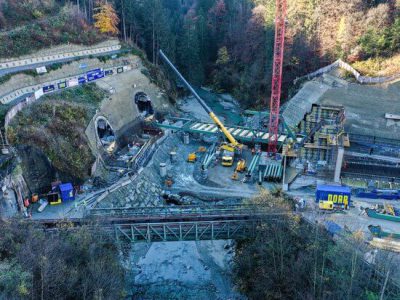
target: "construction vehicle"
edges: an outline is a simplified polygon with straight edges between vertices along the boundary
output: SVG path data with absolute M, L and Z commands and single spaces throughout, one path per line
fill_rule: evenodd
M 231 145 L 227 144 L 223 144 L 220 148 L 222 151 L 222 161 L 221 159 L 222 166 L 230 167 L 233 165 L 234 159 L 235 150 Z
M 159 52 L 160 56 L 167 65 L 171 68 L 181 81 L 192 94 L 199 103 L 208 114 L 209 116 L 219 129 L 222 132 L 229 142 L 229 144 L 224 144 L 220 147 L 224 150 L 222 160 L 222 166 L 233 166 L 234 156 L 235 150 L 240 151 L 243 147 L 243 145 L 239 143 L 227 129 L 211 109 L 192 87 L 180 73 L 164 53 L 161 49 Z
M 189 154 L 187 160 L 187 162 L 194 163 L 197 161 L 197 153 L 201 153 L 200 154 L 207 152 L 207 148 L 203 146 L 200 146 L 197 150 L 197 151 L 190 153 Z
M 195 163 L 197 161 L 197 157 L 196 152 L 191 152 L 193 153 L 189 153 L 187 160 L 187 162 L 191 163 Z
M 242 173 L 246 171 L 246 161 L 244 159 L 240 159 L 237 164 L 236 168 L 236 172 L 238 172 Z

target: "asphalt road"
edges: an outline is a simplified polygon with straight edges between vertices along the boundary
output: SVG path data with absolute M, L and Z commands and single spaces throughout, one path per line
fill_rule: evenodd
M 80 59 L 85 58 L 90 56 L 94 57 L 98 57 L 100 56 L 117 54 L 127 51 L 125 50 L 116 50 L 110 52 L 97 54 L 93 55 L 89 55 L 71 58 L 59 59 L 47 62 L 28 65 L 24 66 L 20 66 L 4 70 L 0 70 L 0 76 L 4 76 L 4 75 L 16 73 L 27 70 L 34 70 L 38 67 L 51 65 L 55 63 L 63 63 Z

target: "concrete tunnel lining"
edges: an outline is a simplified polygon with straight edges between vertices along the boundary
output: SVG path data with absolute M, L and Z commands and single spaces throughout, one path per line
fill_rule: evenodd
M 95 121 L 95 126 L 96 136 L 99 143 L 104 147 L 109 146 L 111 143 L 116 142 L 116 137 L 115 132 L 112 126 L 107 118 L 103 116 L 98 116 Z

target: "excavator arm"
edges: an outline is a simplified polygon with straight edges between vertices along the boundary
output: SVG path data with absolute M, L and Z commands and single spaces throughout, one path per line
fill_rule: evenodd
M 229 141 L 232 146 L 239 149 L 243 147 L 243 145 L 238 142 L 226 128 L 223 124 L 210 108 L 205 102 L 192 87 L 180 73 L 177 69 L 163 52 L 161 49 L 159 52 L 160 56 L 167 65 L 171 68 L 181 81 L 186 87 L 193 95 L 200 104 L 205 110 L 208 114 L 212 120 L 217 126 Z

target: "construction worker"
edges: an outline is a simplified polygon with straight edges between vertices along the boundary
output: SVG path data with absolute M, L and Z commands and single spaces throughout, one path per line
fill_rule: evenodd
M 251 151 L 251 153 L 254 157 L 255 153 L 255 148 L 252 148 Z

